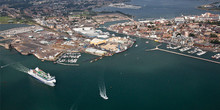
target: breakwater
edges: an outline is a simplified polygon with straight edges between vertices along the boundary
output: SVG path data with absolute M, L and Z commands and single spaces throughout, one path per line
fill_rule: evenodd
M 156 48 L 147 50 L 145 51 L 150 51 L 157 50 L 166 52 L 179 55 L 188 57 L 197 59 L 205 61 L 214 63 L 219 64 L 220 64 L 220 62 L 207 59 L 199 57 L 189 55 L 181 53 L 171 51 L 159 48 L 158 49 L 158 45 Z

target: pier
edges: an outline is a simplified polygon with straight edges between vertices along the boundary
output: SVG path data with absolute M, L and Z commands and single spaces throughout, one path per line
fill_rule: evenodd
M 55 63 L 68 66 L 79 66 L 79 64 L 69 64 L 57 62 Z
M 178 55 L 184 56 L 197 59 L 205 61 L 214 63 L 219 64 L 220 64 L 220 62 L 207 59 L 198 57 L 185 54 L 180 53 L 167 50 L 159 48 L 158 47 L 160 46 L 156 46 L 156 48 L 147 50 L 145 51 L 149 51 L 158 50 L 166 52 L 171 53 Z
M 66 53 L 64 53 L 60 54 L 59 58 L 57 58 L 57 60 L 53 63 L 62 64 L 60 65 L 74 66 L 79 66 L 79 64 L 76 64 L 77 61 L 81 55 L 82 54 L 78 53 L 73 52 L 75 53 L 68 52 Z
M 145 51 L 149 51 L 158 50 L 159 48 L 159 46 L 163 45 L 161 44 L 160 44 L 155 47 L 157 48 L 149 49 L 145 50 Z
M 0 43 L 0 46 L 5 47 L 5 44 Z
M 99 60 L 103 58 L 105 56 L 101 56 L 99 57 L 98 57 L 94 59 L 93 59 L 89 62 L 92 63 Z

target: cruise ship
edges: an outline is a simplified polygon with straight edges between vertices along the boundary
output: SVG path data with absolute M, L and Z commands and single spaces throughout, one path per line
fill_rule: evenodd
M 34 69 L 30 69 L 28 72 L 28 74 L 32 76 L 42 82 L 50 86 L 55 86 L 56 81 L 54 76 L 50 76 L 50 74 L 48 73 L 46 73 L 37 67 Z

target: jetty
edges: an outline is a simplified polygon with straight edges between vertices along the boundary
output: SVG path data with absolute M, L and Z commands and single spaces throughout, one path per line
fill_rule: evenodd
M 70 52 L 66 52 L 68 53 L 64 53 L 60 54 L 59 58 L 57 58 L 57 60 L 53 63 L 62 64 L 60 65 L 74 66 L 79 66 L 79 64 L 76 64 L 77 61 L 81 55 L 81 53 L 77 53 L 73 52 L 74 53 Z
M 94 59 L 93 59 L 89 62 L 92 63 L 99 60 L 103 58 L 105 56 L 101 56 L 99 57 L 98 57 Z
M 149 49 L 145 51 L 150 51 L 157 50 L 166 52 L 179 55 L 188 57 L 197 59 L 205 61 L 214 63 L 219 64 L 220 64 L 220 62 L 207 59 L 199 57 L 189 55 L 181 53 L 171 51 L 159 48 L 159 46 L 155 46 L 157 47 L 153 49 Z
M 69 64 L 57 62 L 55 63 L 68 66 L 79 66 L 79 64 Z

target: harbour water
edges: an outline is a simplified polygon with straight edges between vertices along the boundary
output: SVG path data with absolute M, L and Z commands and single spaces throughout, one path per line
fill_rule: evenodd
M 133 47 L 122 53 L 110 57 L 106 57 L 96 62 L 90 63 L 89 60 L 95 58 L 95 56 L 84 54 L 79 58 L 78 62 L 80 66 L 67 66 L 56 64 L 52 62 L 42 62 L 32 55 L 24 56 L 13 50 L 6 50 L 0 46 L 0 109 L 3 110 L 85 110 L 165 110 L 219 110 L 220 96 L 220 65 L 213 63 L 160 51 L 146 51 L 144 50 L 154 48 L 158 43 L 151 41 L 147 44 L 145 39 L 141 39 L 137 38 L 138 47 Z M 162 17 L 169 18 L 182 15 L 199 14 L 207 12 L 203 10 L 195 9 L 196 6 L 208 3 L 211 1 L 201 0 L 132 0 L 130 4 L 141 5 L 143 8 L 135 10 L 131 9 L 101 8 L 96 10 L 118 10 L 136 16 L 135 19 L 146 18 L 158 18 Z M 27 69 L 38 67 L 56 77 L 57 82 L 55 87 L 51 87 L 43 84 L 26 73 Z M 0 24 L 0 30 L 22 26 L 20 25 L 4 25 Z M 104 94 L 108 97 L 107 101 L 100 96 L 100 88 L 104 88 Z M 202 57 L 209 59 L 213 53 L 207 53 Z M 220 12 L 211 12 L 215 14 Z
M 204 10 L 196 9 L 196 7 L 201 5 L 208 4 L 219 0 L 130 0 L 132 1 L 127 3 L 134 5 L 138 5 L 142 7 L 143 8 L 137 9 L 123 9 L 111 7 L 103 7 L 95 9 L 95 11 L 121 11 L 121 12 L 135 16 L 134 20 L 135 19 L 137 20 L 140 19 L 145 19 L 164 18 L 168 19 L 179 16 L 184 15 L 199 15 L 206 12 L 219 13 L 218 11 L 208 11 Z
M 0 65 L 4 67 L 0 69 L 0 96 L 1 110 L 74 110 L 147 110 L 177 110 L 181 109 L 186 110 L 219 110 L 220 96 L 220 65 L 213 63 L 160 51 L 144 51 L 147 49 L 155 48 L 155 46 L 159 44 L 151 40 L 147 45 L 145 39 L 141 39 L 137 38 L 138 47 L 133 47 L 122 53 L 110 57 L 106 57 L 96 62 L 89 63 L 89 59 L 96 57 L 94 56 L 83 53 L 78 62 L 81 66 L 67 66 L 56 64 L 52 62 L 42 62 L 32 55 L 24 56 L 13 50 L 7 50 L 1 47 L 0 48 Z M 51 87 L 44 84 L 35 79 L 26 73 L 27 68 L 35 68 L 36 66 L 56 77 L 57 82 L 55 87 Z M 103 92 L 108 99 L 106 100 L 99 94 Z M 212 53 L 207 53 L 203 58 L 209 58 Z M 104 92 L 99 89 L 103 88 Z M 161 46 L 166 48 L 166 45 Z

